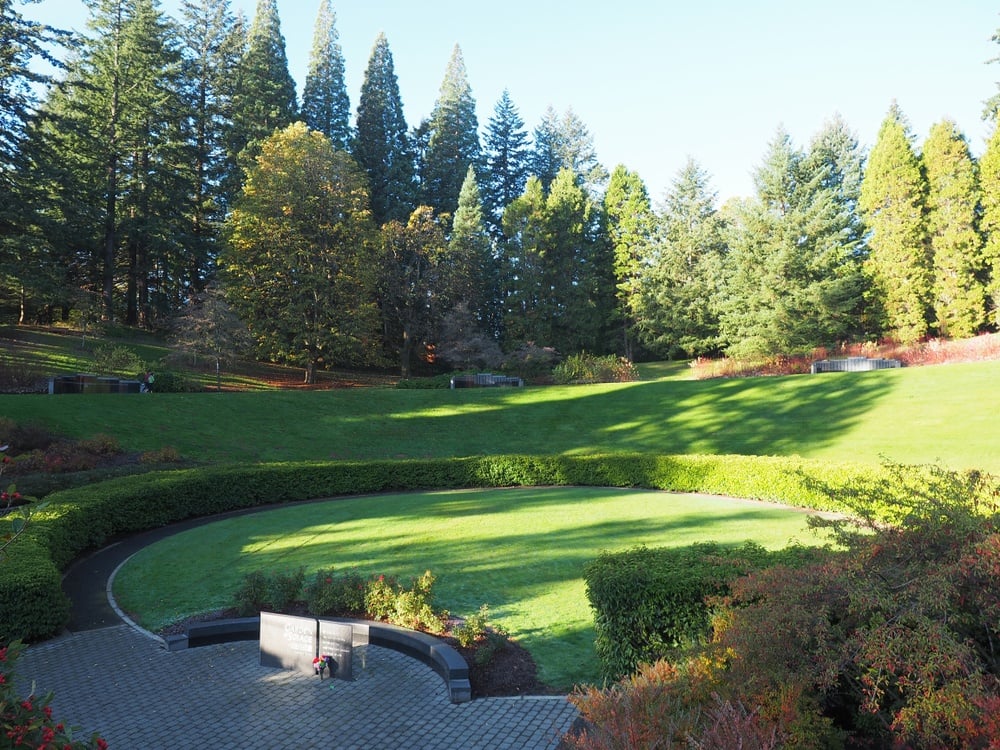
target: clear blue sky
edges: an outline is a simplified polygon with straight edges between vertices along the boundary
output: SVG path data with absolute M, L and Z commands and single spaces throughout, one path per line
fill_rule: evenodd
M 910 121 L 919 147 L 934 123 L 950 117 L 968 137 L 974 154 L 980 154 L 991 127 L 980 119 L 984 101 L 998 90 L 1000 63 L 986 64 L 1000 49 L 990 38 L 1000 26 L 1000 6 L 986 0 L 756 0 L 615 0 L 507 0 L 500 4 L 464 0 L 333 0 L 353 112 L 373 42 L 380 30 L 386 34 L 393 56 L 408 124 L 413 127 L 430 113 L 454 45 L 461 45 L 481 125 L 486 125 L 504 88 L 508 88 L 530 133 L 550 104 L 560 113 L 571 107 L 591 131 L 600 160 L 609 170 L 620 163 L 639 173 L 658 203 L 690 155 L 706 170 L 721 200 L 753 193 L 752 175 L 780 125 L 803 147 L 830 117 L 839 112 L 863 144 L 870 147 L 893 99 Z M 301 95 L 319 0 L 277 0 L 291 73 Z M 21 7 L 25 16 L 82 31 L 88 13 L 80 0 L 46 0 Z M 257 0 L 232 0 L 232 8 L 252 17 Z M 178 0 L 162 0 L 163 11 L 174 15 Z

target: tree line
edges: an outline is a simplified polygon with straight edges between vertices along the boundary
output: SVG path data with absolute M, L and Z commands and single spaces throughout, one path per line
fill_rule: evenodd
M 91 0 L 87 33 L 80 38 L 28 21 L 11 0 L 0 4 L 0 37 L 11 54 L 0 58 L 0 297 L 4 316 L 22 322 L 83 318 L 158 328 L 226 307 L 249 329 L 258 356 L 306 368 L 397 364 L 406 375 L 415 361 L 436 359 L 457 367 L 493 367 L 514 350 L 615 353 L 631 358 L 715 355 L 766 356 L 859 340 L 970 336 L 997 328 L 1000 290 L 1000 137 L 995 133 L 978 161 L 955 122 L 938 122 L 920 148 L 900 108 L 892 103 L 874 146 L 866 151 L 842 119 L 834 117 L 802 148 L 779 129 L 754 174 L 755 194 L 720 206 L 707 174 L 691 159 L 656 208 L 637 172 L 602 167 L 587 128 L 573 112 L 548 110 L 530 133 L 506 90 L 482 129 L 460 47 L 454 47 L 432 112 L 415 127 L 406 122 L 388 39 L 375 38 L 353 118 L 335 16 L 329 0 L 321 0 L 301 100 L 290 74 L 275 0 L 259 0 L 252 21 L 232 12 L 228 0 L 182 0 L 178 20 L 163 15 L 154 0 Z M 32 64 L 57 44 L 69 50 L 52 77 L 37 74 Z

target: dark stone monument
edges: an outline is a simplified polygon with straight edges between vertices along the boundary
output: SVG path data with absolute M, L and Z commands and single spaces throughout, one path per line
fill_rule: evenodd
M 353 679 L 352 668 L 353 629 L 351 624 L 319 620 L 319 656 L 331 656 L 333 660 L 329 676 L 349 680 Z
M 317 656 L 318 638 L 318 630 L 317 619 L 264 612 L 260 613 L 260 662 L 262 666 L 301 671 L 307 674 L 315 674 L 313 659 Z

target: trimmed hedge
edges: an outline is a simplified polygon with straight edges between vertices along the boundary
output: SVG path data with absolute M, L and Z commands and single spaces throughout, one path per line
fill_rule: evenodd
M 584 574 L 588 598 L 595 613 L 595 647 L 605 681 L 613 682 L 635 672 L 641 664 L 651 664 L 675 650 L 701 642 L 709 632 L 711 612 L 707 597 L 728 595 L 730 583 L 740 576 L 778 563 L 794 564 L 812 560 L 825 553 L 822 549 L 794 547 L 772 552 L 752 542 L 736 547 L 723 547 L 711 541 L 678 548 L 637 548 L 617 553 L 604 553 L 586 566 Z
M 838 510 L 836 490 L 860 478 L 876 478 L 881 472 L 870 467 L 828 464 L 793 458 L 729 456 L 658 456 L 617 454 L 609 456 L 529 456 L 513 455 L 397 461 L 276 463 L 164 471 L 113 479 L 102 483 L 53 493 L 0 569 L 0 641 L 47 639 L 67 623 L 69 608 L 60 588 L 59 573 L 78 557 L 117 538 L 186 519 L 252 507 L 318 498 L 392 491 L 486 487 L 564 485 L 629 487 L 701 492 L 775 501 L 823 510 Z

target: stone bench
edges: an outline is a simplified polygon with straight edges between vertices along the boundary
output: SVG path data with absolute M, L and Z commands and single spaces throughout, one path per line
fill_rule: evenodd
M 433 669 L 444 680 L 452 704 L 471 701 L 471 686 L 467 664 L 462 656 L 453 648 L 432 635 L 385 623 L 361 620 L 336 618 L 318 618 L 316 619 L 352 625 L 354 646 L 371 645 L 391 649 L 417 659 Z M 169 651 L 177 651 L 195 647 L 242 640 L 257 640 L 260 636 L 260 621 L 258 617 L 247 617 L 206 622 L 188 626 L 186 633 L 167 636 L 165 640 Z
M 849 358 L 819 360 L 811 363 L 811 374 L 825 372 L 857 372 L 897 368 L 901 367 L 900 360 L 893 359 L 859 357 L 847 357 Z
M 516 377 L 492 374 L 493 373 L 478 373 L 474 375 L 458 375 L 451 378 L 449 386 L 453 389 L 458 388 L 481 387 L 523 387 L 524 384 L 523 379 Z

